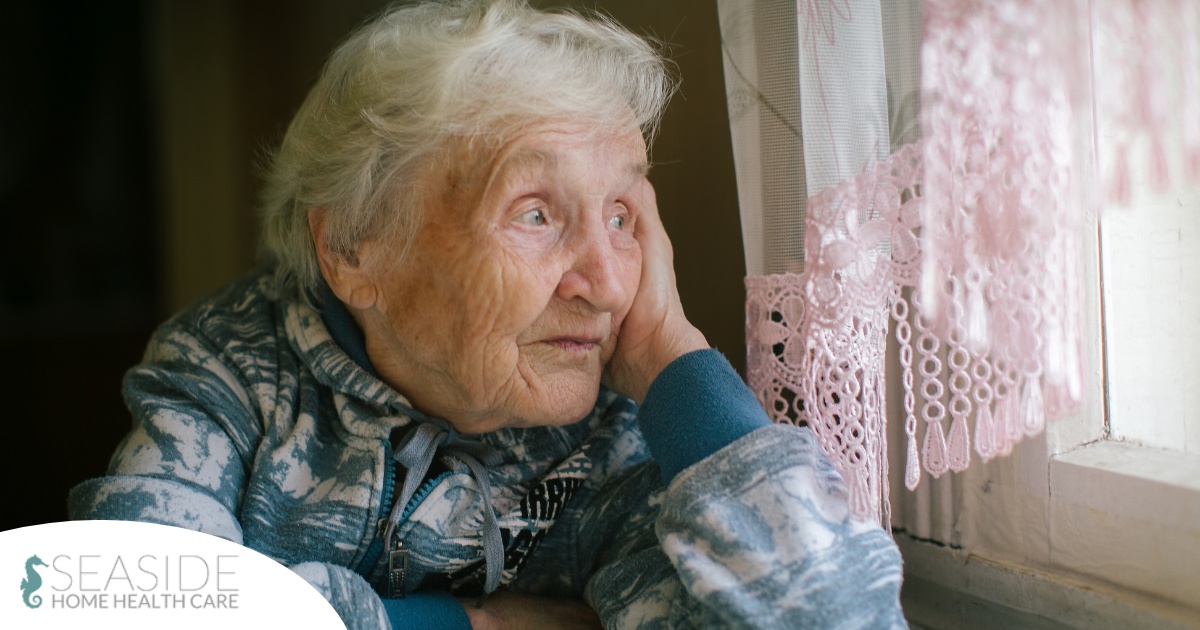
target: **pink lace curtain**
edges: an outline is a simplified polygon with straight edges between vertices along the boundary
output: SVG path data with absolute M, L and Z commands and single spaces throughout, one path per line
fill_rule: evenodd
M 889 335 L 899 355 L 900 413 L 906 442 L 905 485 L 912 490 L 925 472 L 935 477 L 969 467 L 973 451 L 985 460 L 1008 454 L 1015 444 L 1074 407 L 1083 391 L 1080 357 L 1081 238 L 1094 238 L 1096 211 L 1102 201 L 1127 199 L 1129 173 L 1144 168 L 1156 182 L 1200 175 L 1200 3 L 1184 0 L 1107 0 L 1103 3 L 1020 0 L 769 0 L 753 3 L 720 1 L 727 87 L 746 252 L 748 382 L 776 421 L 808 424 L 849 484 L 855 513 L 888 519 L 886 357 Z M 1120 133 L 1098 140 L 1094 117 L 1113 121 Z

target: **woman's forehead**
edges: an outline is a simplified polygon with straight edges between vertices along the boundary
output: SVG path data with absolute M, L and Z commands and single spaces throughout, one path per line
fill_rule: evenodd
M 444 179 L 443 198 L 450 204 L 461 208 L 478 206 L 490 194 L 497 194 L 511 186 L 541 178 L 577 179 L 582 175 L 593 175 L 602 171 L 613 180 L 608 184 L 619 187 L 631 186 L 641 181 L 649 170 L 645 143 L 638 128 L 604 129 L 582 125 L 545 124 L 503 137 L 481 136 L 451 140 L 444 155 L 448 168 Z
M 490 161 L 488 182 L 489 186 L 518 174 L 551 174 L 583 168 L 590 172 L 604 171 L 620 179 L 619 183 L 635 183 L 645 176 L 649 169 L 644 142 L 639 132 L 601 134 L 591 131 L 549 129 L 523 135 L 504 145 Z

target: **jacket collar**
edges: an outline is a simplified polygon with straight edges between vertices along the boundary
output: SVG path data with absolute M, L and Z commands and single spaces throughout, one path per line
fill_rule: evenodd
M 296 298 L 281 299 L 285 329 L 289 340 L 301 359 L 318 381 L 347 399 L 336 404 L 344 426 L 352 433 L 363 437 L 386 438 L 393 428 L 407 424 L 413 420 L 424 419 L 422 415 L 413 411 L 407 399 L 379 378 L 366 352 L 362 333 L 346 308 L 323 283 L 318 295 L 312 301 L 320 305 L 320 311 Z

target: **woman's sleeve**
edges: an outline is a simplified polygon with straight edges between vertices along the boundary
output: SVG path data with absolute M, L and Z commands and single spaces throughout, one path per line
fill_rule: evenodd
M 87 480 L 74 488 L 67 499 L 70 519 L 132 520 L 176 526 L 215 535 L 243 545 L 242 528 L 237 515 L 262 434 L 260 413 L 251 398 L 248 380 L 219 360 L 219 352 L 199 336 L 169 325 L 158 332 L 148 348 L 143 363 L 127 373 L 122 389 L 134 426 L 115 451 L 106 476 Z M 349 628 L 385 628 L 389 622 L 382 602 L 363 578 L 348 569 L 326 563 L 308 562 L 291 567 L 325 596 Z
M 653 384 L 638 418 L 661 472 L 665 491 L 645 494 L 645 508 L 629 512 L 620 526 L 614 548 L 588 582 L 586 593 L 607 627 L 724 628 L 889 628 L 906 626 L 899 604 L 901 559 L 892 539 L 877 524 L 853 520 L 849 514 L 846 488 L 808 429 L 769 424 L 756 401 L 729 364 L 716 351 L 701 351 L 676 359 Z
M 147 349 L 143 363 L 128 372 L 123 383 L 123 394 L 134 425 L 113 454 L 106 476 L 88 480 L 71 490 L 68 505 L 71 519 L 135 520 L 177 526 L 219 536 L 241 544 L 242 532 L 237 515 L 254 455 L 262 436 L 261 423 L 248 394 L 248 383 L 218 359 L 218 352 L 198 336 L 168 325 L 157 333 Z

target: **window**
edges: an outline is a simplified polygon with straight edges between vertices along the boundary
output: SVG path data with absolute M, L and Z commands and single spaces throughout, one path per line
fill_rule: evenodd
M 1048 424 L 1045 436 L 1017 446 L 1013 456 L 974 466 L 961 476 L 937 479 L 910 497 L 893 490 L 900 504 L 896 520 L 908 536 L 898 536 L 907 559 L 906 609 L 918 625 L 962 624 L 967 617 L 980 627 L 1023 626 L 1046 618 L 1077 627 L 1193 627 L 1200 624 L 1200 415 L 1200 186 L 1162 188 L 1148 170 L 1133 169 L 1127 209 L 1106 209 L 1087 256 L 1084 361 L 1089 379 L 1084 405 L 1077 415 Z M 1099 106 L 1094 136 L 1102 151 L 1111 151 L 1111 126 Z M 1096 45 L 1128 55 L 1128 44 L 1099 31 Z M 1128 158 L 1132 164 L 1152 164 L 1149 146 L 1135 145 Z M 1186 166 L 1171 164 L 1176 182 Z

